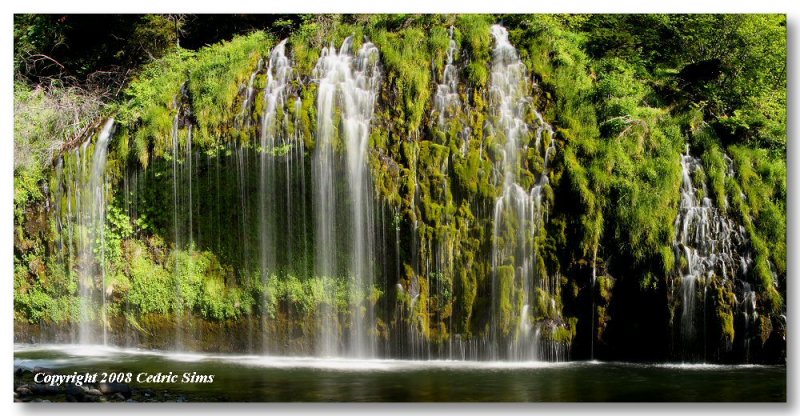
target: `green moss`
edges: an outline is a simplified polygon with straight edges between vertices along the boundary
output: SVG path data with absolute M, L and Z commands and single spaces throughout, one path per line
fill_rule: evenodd
M 597 276 L 597 285 L 599 289 L 599 294 L 601 299 L 608 303 L 611 299 L 615 282 L 613 278 L 606 275 Z
M 565 345 L 571 345 L 574 338 L 575 338 L 577 329 L 577 318 L 570 318 L 568 323 L 566 323 L 555 325 L 545 325 L 542 332 L 543 338 L 552 342 Z
M 728 167 L 723 154 L 719 146 L 710 146 L 702 155 L 703 164 L 708 177 L 708 181 L 712 195 L 710 195 L 715 201 L 717 206 L 724 214 L 728 209 L 728 202 L 725 190 L 725 183 Z
M 130 276 L 131 288 L 127 298 L 141 314 L 156 313 L 167 314 L 175 307 L 175 290 L 171 283 L 170 275 L 162 268 L 151 261 L 150 257 L 142 248 L 138 248 L 130 263 Z
M 719 315 L 719 319 L 721 320 L 722 328 L 722 335 L 726 338 L 727 342 L 732 343 L 734 339 L 735 333 L 733 323 L 733 314 L 730 312 L 721 312 Z
M 491 45 L 492 39 L 490 29 L 492 21 L 491 17 L 480 15 L 462 15 L 457 18 L 456 25 L 461 36 L 461 44 L 463 49 L 469 58 L 469 63 L 466 69 L 466 78 L 469 84 L 476 89 L 483 89 L 488 85 L 489 77 L 489 68 Z
M 141 164 L 146 167 L 149 162 L 149 152 L 151 148 L 155 157 L 162 157 L 171 144 L 171 138 L 174 120 L 180 105 L 190 105 L 192 115 L 198 126 L 194 140 L 201 148 L 209 146 L 228 136 L 240 102 L 240 86 L 246 83 L 260 58 L 267 55 L 273 42 L 264 32 L 255 32 L 249 35 L 237 37 L 232 41 L 210 46 L 195 52 L 179 50 L 147 65 L 125 91 L 126 100 L 114 108 L 118 114 L 117 120 L 126 131 L 132 132 L 133 147 L 129 144 L 123 148 L 132 150 Z M 180 97 L 181 88 L 186 82 L 188 97 L 184 98 Z M 189 103 L 181 103 L 187 98 Z
M 760 315 L 758 321 L 758 335 L 762 345 L 765 345 L 773 331 L 773 326 L 771 320 L 768 316 Z
M 125 100 L 116 108 L 117 120 L 126 130 L 133 133 L 133 152 L 139 162 L 146 167 L 149 162 L 149 150 L 152 145 L 154 155 L 158 157 L 162 156 L 171 142 L 171 135 L 174 118 L 177 112 L 174 101 L 182 86 L 188 78 L 188 68 L 195 53 L 185 50 L 179 50 L 147 65 L 143 69 L 124 92 Z
M 382 31 L 373 31 L 371 40 L 378 46 L 386 74 L 385 80 L 395 92 L 395 102 L 399 101 L 398 109 L 402 110 L 398 116 L 405 120 L 404 130 L 409 134 L 418 130 L 422 122 L 423 117 L 428 110 L 428 104 L 430 96 L 430 67 L 431 57 L 427 48 L 421 47 L 429 36 L 423 30 L 416 28 L 408 28 L 393 33 Z
M 250 75 L 255 69 L 260 58 L 269 55 L 269 51 L 275 42 L 263 32 L 255 32 L 249 35 L 237 37 L 233 40 L 199 50 L 189 68 L 189 87 L 193 112 L 199 126 L 195 142 L 202 146 L 215 143 L 227 135 L 231 122 L 239 111 L 240 87 L 246 84 Z
M 736 298 L 734 293 L 733 284 L 730 280 L 725 280 L 715 276 L 711 278 L 710 284 L 713 289 L 711 297 L 713 299 L 714 311 L 716 319 L 719 324 L 719 332 L 726 348 L 730 348 L 735 338 L 734 319 L 734 313 L 736 306 Z
M 775 313 L 783 307 L 783 297 L 777 289 L 773 271 L 778 277 L 786 275 L 786 219 L 785 215 L 786 165 L 781 159 L 772 156 L 766 151 L 737 146 L 733 146 L 729 148 L 736 173 L 735 181 L 728 181 L 728 193 L 731 197 L 731 206 L 736 209 L 751 241 L 754 252 L 754 273 L 767 308 Z
M 514 326 L 515 296 L 514 277 L 515 275 L 513 266 L 499 266 L 496 272 L 497 284 L 496 288 L 497 292 L 496 296 L 499 298 L 498 305 L 499 310 L 495 312 L 499 314 L 499 327 L 504 335 L 508 335 Z

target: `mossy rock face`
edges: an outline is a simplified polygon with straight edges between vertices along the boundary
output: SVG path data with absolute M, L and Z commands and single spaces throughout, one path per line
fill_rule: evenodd
M 770 336 L 773 330 L 772 321 L 766 316 L 760 316 L 758 321 L 759 333 L 758 331 L 760 342 L 761 340 L 762 345 L 766 343 Z
M 566 346 L 570 346 L 576 334 L 577 324 L 577 318 L 570 318 L 568 322 L 553 320 L 545 320 L 540 323 L 542 329 L 541 332 L 541 336 L 547 341 Z
M 499 329 L 503 335 L 507 336 L 510 334 L 515 322 L 514 306 L 515 288 L 515 272 L 513 266 L 499 266 L 496 273 L 497 284 L 496 288 L 497 306 L 498 310 L 496 312 L 499 316 Z
M 596 277 L 595 307 L 593 319 L 595 319 L 594 325 L 596 341 L 605 342 L 605 335 L 609 322 L 613 319 L 610 313 L 609 307 L 614 300 L 614 289 L 616 281 L 613 277 L 606 274 L 601 274 Z M 605 269 L 602 267 L 601 272 Z
M 602 275 L 597 277 L 598 295 L 606 304 L 610 302 L 613 292 L 615 281 L 611 276 L 606 275 Z

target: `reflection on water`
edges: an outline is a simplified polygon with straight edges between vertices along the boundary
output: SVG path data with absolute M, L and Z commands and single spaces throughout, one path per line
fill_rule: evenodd
M 650 365 L 625 363 L 575 362 L 571 363 L 367 360 L 176 353 L 96 346 L 38 345 L 15 345 L 15 366 L 31 369 L 38 366 L 54 369 L 58 373 L 87 372 L 161 372 L 214 374 L 214 384 L 161 384 L 131 383 L 131 387 L 169 390 L 185 394 L 196 401 L 536 401 L 786 401 L 786 366 L 737 366 L 694 364 L 660 364 Z

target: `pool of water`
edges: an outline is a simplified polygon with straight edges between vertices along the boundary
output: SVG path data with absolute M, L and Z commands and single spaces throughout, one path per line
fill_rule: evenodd
M 335 359 L 182 353 L 94 346 L 48 345 L 15 345 L 15 366 L 31 369 L 41 367 L 52 369 L 55 374 L 90 373 L 132 373 L 130 386 L 135 389 L 149 389 L 182 394 L 193 401 L 222 401 L 307 402 L 328 401 L 451 402 L 474 401 L 505 402 L 654 401 L 786 401 L 786 366 L 682 364 L 643 364 L 612 362 L 569 362 L 563 363 L 376 360 Z M 178 375 L 175 383 L 146 382 L 147 375 L 169 374 Z M 213 375 L 213 383 L 183 383 L 184 372 L 188 378 Z

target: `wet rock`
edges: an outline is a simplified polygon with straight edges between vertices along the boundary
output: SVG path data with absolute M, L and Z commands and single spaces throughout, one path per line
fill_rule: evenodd
M 44 384 L 33 384 L 28 386 L 32 393 L 38 395 L 52 395 L 61 393 L 61 389 L 57 386 L 53 386 Z
M 16 389 L 16 393 L 21 397 L 23 397 L 31 395 L 32 393 L 31 389 L 26 385 L 22 385 L 24 386 L 21 386 Z
M 86 394 L 87 388 L 82 386 L 78 386 L 74 384 L 68 384 L 65 389 L 66 400 L 74 402 L 77 401 L 83 401 Z
M 114 394 L 118 393 L 123 395 L 126 399 L 127 398 L 131 397 L 132 391 L 129 385 L 125 383 L 100 383 L 97 388 L 104 394 Z
M 98 397 L 103 395 L 103 394 L 100 390 L 92 388 L 93 389 L 88 389 L 86 392 L 87 395 L 96 396 Z
M 116 401 L 125 401 L 126 397 L 121 393 L 117 392 L 118 393 L 113 393 L 115 394 L 111 397 Z
M 85 395 L 88 389 L 86 387 L 73 384 L 68 384 L 65 389 L 65 393 L 67 394 L 76 395 Z
M 28 368 L 27 368 L 20 366 L 15 366 L 14 371 L 15 376 L 21 376 L 27 373 L 29 373 L 32 371 Z

